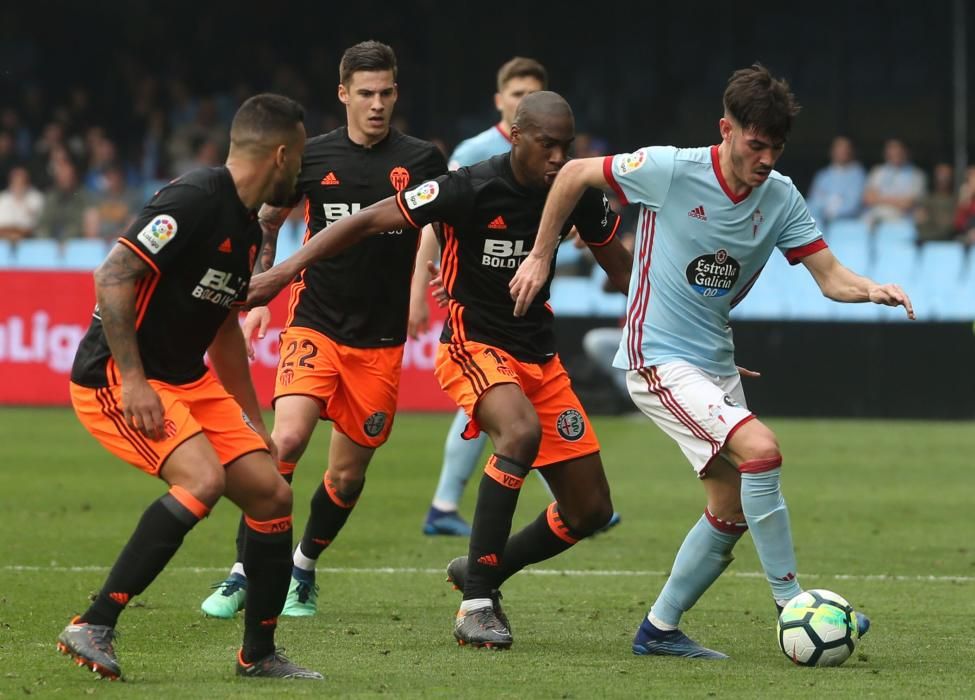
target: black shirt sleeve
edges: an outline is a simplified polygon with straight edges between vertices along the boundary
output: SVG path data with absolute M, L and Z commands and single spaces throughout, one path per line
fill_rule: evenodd
M 436 178 L 447 172 L 447 163 L 445 158 L 439 149 L 435 146 L 431 145 L 417 173 L 419 182 L 420 181 Z
M 170 267 L 188 245 L 194 233 L 205 221 L 209 212 L 209 198 L 206 192 L 197 187 L 175 183 L 162 189 L 148 202 L 121 239 L 141 257 L 160 272 Z
M 397 193 L 396 200 L 401 211 L 409 223 L 416 228 L 421 228 L 427 224 L 435 222 L 457 223 L 473 201 L 473 190 L 467 169 L 446 173 L 435 179 L 426 181 L 414 188 Z
M 615 234 L 619 223 L 619 216 L 610 207 L 608 199 L 605 194 L 594 188 L 587 188 L 580 199 L 570 218 L 571 222 L 578 230 L 583 241 L 592 246 L 600 246 L 609 243 Z

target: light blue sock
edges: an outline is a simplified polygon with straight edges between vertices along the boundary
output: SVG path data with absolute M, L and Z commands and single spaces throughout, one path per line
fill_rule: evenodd
M 450 510 L 442 506 L 452 504 L 455 511 L 461 499 L 465 487 L 470 477 L 481 461 L 480 457 L 487 439 L 487 434 L 482 432 L 480 436 L 471 440 L 464 440 L 461 436 L 469 420 L 463 410 L 457 412 L 448 432 L 444 449 L 444 460 L 437 489 L 434 498 L 434 505 L 443 510 Z
M 703 594 L 733 560 L 732 550 L 742 534 L 718 531 L 703 515 L 687 534 L 677 554 L 670 574 L 661 592 L 651 608 L 651 614 L 661 622 L 677 627 L 682 614 L 691 608 Z
M 780 468 L 766 471 L 741 474 L 741 500 L 743 512 L 762 565 L 776 601 L 788 600 L 802 592 L 796 574 L 797 567 L 787 507 L 780 488 Z

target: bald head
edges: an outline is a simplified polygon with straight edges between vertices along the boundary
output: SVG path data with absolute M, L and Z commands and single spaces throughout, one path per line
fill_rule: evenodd
M 554 119 L 568 119 L 574 126 L 574 120 L 571 108 L 565 100 L 557 93 L 550 91 L 538 91 L 529 94 L 521 99 L 515 114 L 513 125 L 522 130 L 534 127 L 538 128 Z

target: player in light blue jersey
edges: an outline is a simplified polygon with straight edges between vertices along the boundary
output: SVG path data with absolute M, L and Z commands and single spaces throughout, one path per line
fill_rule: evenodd
M 539 62 L 530 58 L 516 57 L 503 64 L 497 73 L 497 91 L 494 98 L 496 107 L 501 116 L 500 121 L 485 131 L 459 143 L 448 161 L 448 168 L 452 170 L 471 165 L 511 150 L 510 129 L 518 104 L 524 96 L 547 88 L 547 71 Z M 469 536 L 471 528 L 458 512 L 459 502 L 469 478 L 480 462 L 480 456 L 487 441 L 486 432 L 470 440 L 461 438 L 469 419 L 463 410 L 458 410 L 446 436 L 443 462 L 437 489 L 423 525 L 423 534 Z M 423 261 L 439 259 L 437 243 L 434 236 L 425 233 L 417 258 L 419 262 L 412 292 L 411 318 L 423 318 L 426 302 L 426 277 Z
M 733 73 L 725 91 L 720 146 L 691 149 L 651 147 L 615 156 L 572 161 L 561 170 L 548 197 L 534 248 L 510 284 L 516 315 L 523 313 L 545 279 L 561 225 L 586 186 L 602 187 L 641 207 L 624 333 L 614 365 L 627 370 L 627 386 L 636 405 L 678 443 L 705 486 L 708 507 L 683 541 L 665 585 L 632 641 L 634 654 L 713 658 L 727 658 L 692 641 L 677 628 L 681 618 L 733 560 L 732 549 L 745 530 L 750 530 L 777 607 L 800 592 L 787 508 L 780 489 L 781 454 L 775 434 L 748 410 L 734 359 L 728 312 L 744 298 L 776 247 L 793 265 L 802 261 L 826 297 L 841 302 L 866 302 L 905 307 L 909 319 L 915 316 L 909 298 L 898 285 L 876 283 L 845 268 L 830 252 L 792 181 L 773 170 L 799 108 L 787 84 L 758 64 Z M 858 613 L 858 635 L 865 633 L 870 621 Z

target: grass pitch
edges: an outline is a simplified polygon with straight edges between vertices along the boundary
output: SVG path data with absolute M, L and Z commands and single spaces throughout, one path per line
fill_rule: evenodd
M 874 626 L 845 665 L 835 669 L 795 668 L 776 647 L 772 603 L 749 537 L 738 546 L 736 561 L 681 625 L 693 638 L 733 656 L 728 663 L 633 657 L 628 643 L 659 589 L 684 534 L 703 509 L 703 492 L 675 446 L 643 418 L 595 419 L 621 525 L 506 583 L 505 604 L 517 641 L 508 653 L 456 647 L 450 625 L 460 596 L 444 583 L 443 567 L 466 548 L 466 539 L 423 537 L 419 528 L 436 483 L 448 415 L 400 415 L 390 441 L 373 460 L 364 496 L 341 536 L 319 562 L 320 614 L 312 619 L 281 619 L 279 642 L 294 659 L 327 675 L 325 683 L 237 680 L 232 672 L 242 621 L 205 620 L 198 605 L 231 563 L 237 511 L 226 502 L 194 530 L 167 570 L 122 616 L 117 647 L 127 683 L 100 682 L 55 652 L 55 636 L 100 584 L 145 506 L 163 492 L 162 485 L 106 454 L 65 410 L 0 409 L 0 643 L 0 695 L 211 698 L 305 695 L 472 698 L 797 697 L 970 697 L 975 695 L 975 478 L 972 474 L 975 430 L 964 423 L 768 420 L 779 436 L 786 457 L 783 476 L 804 587 L 833 588 L 873 618 Z M 309 496 L 324 466 L 329 428 L 322 425 L 296 475 L 296 521 L 303 528 Z M 515 527 L 532 520 L 548 500 L 533 478 L 523 490 Z M 471 487 L 461 510 L 471 515 L 475 489 Z

